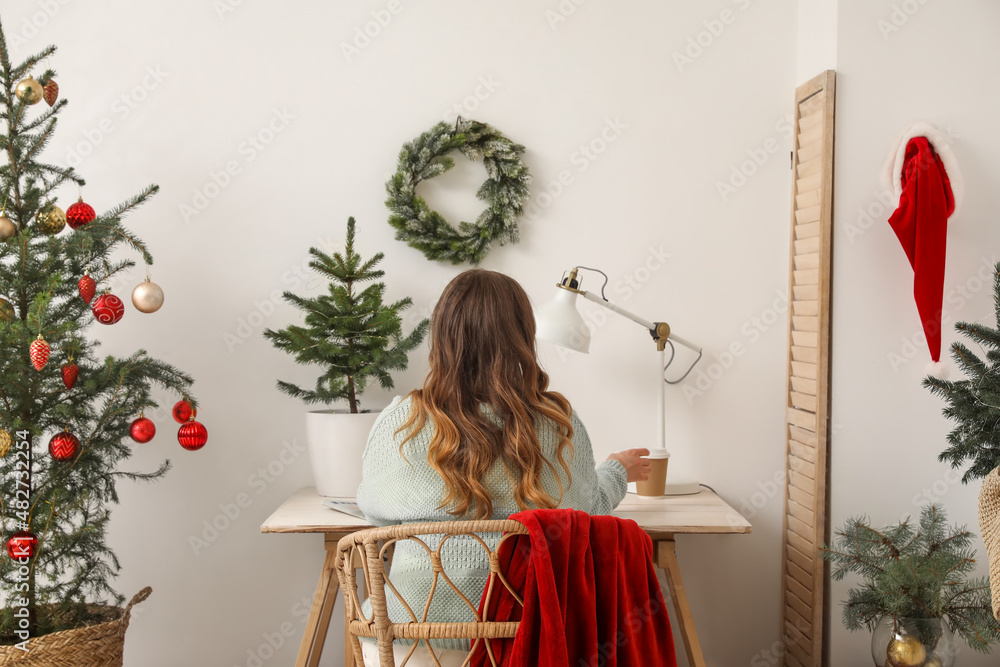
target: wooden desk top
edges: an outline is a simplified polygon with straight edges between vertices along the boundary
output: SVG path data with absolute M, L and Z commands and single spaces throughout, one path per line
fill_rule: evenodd
M 684 496 L 646 498 L 629 493 L 612 515 L 634 520 L 650 535 L 672 534 L 735 534 L 751 532 L 751 524 L 713 491 L 703 487 L 700 493 Z M 367 521 L 324 507 L 314 488 L 307 487 L 298 491 L 279 506 L 261 526 L 261 533 L 348 533 L 370 527 Z

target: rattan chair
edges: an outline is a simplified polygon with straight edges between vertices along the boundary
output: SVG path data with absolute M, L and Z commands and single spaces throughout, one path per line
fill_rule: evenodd
M 522 523 L 510 520 L 481 520 L 410 524 L 362 530 L 345 537 L 338 543 L 335 566 L 343 594 L 349 637 L 357 665 L 364 665 L 359 637 L 377 639 L 381 667 L 394 667 L 393 639 L 416 639 L 402 664 L 406 664 L 418 646 L 425 646 L 435 664 L 440 665 L 437 655 L 426 639 L 470 639 L 472 650 L 463 664 L 468 665 L 474 650 L 483 640 L 515 637 L 519 622 L 496 622 L 481 618 L 478 609 L 479 600 L 470 600 L 456 587 L 442 567 L 441 550 L 449 539 L 460 535 L 473 537 L 488 555 L 491 571 L 487 588 L 489 596 L 493 596 L 497 580 L 523 605 L 520 592 L 513 589 L 500 570 L 496 549 L 505 541 L 515 535 L 528 534 Z M 410 601 L 404 600 L 393 584 L 383 564 L 390 560 L 395 543 L 405 540 L 413 541 L 423 547 L 432 566 L 433 580 L 428 598 L 422 608 L 415 613 Z M 442 585 L 450 586 L 471 609 L 477 620 L 465 623 L 426 623 L 427 613 L 436 590 Z M 392 623 L 387 614 L 387 588 L 402 604 L 410 616 L 410 622 Z M 361 567 L 372 610 L 371 617 L 364 616 L 358 592 L 357 567 Z M 505 533 L 493 549 L 476 533 Z M 436 548 L 431 548 L 421 536 L 441 536 Z M 485 647 L 492 666 L 498 664 L 490 645 L 487 641 Z

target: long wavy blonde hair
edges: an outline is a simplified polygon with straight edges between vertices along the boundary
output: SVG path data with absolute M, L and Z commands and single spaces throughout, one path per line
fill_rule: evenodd
M 429 416 L 433 422 L 433 430 L 427 459 L 446 484 L 440 508 L 448 507 L 452 515 L 479 519 L 492 516 L 493 502 L 483 482 L 494 465 L 500 461 L 514 488 L 514 499 L 519 509 L 555 508 L 566 490 L 554 465 L 542 454 L 534 422 L 539 416 L 552 420 L 562 437 L 555 453 L 568 484 L 571 480 L 566 455 L 572 457 L 572 409 L 566 397 L 548 390 L 549 377 L 539 366 L 535 351 L 535 322 L 528 296 L 515 280 L 498 272 L 475 269 L 461 273 L 446 286 L 432 315 L 429 372 L 422 388 L 411 392 L 411 413 L 397 433 L 408 432 L 399 450 L 424 427 Z M 553 472 L 559 486 L 559 498 L 553 497 L 542 484 L 542 472 L 546 467 Z M 495 417 L 491 419 L 481 406 L 486 406 Z

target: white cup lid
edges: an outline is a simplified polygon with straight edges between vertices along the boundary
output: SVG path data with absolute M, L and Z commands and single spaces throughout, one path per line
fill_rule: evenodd
M 653 459 L 666 459 L 670 458 L 670 453 L 667 449 L 655 448 L 649 448 L 649 455 L 642 458 Z

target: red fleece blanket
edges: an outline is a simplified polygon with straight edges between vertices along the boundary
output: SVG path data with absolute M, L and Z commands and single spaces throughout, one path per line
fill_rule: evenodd
M 500 568 L 515 590 L 523 591 L 524 611 L 498 580 L 495 584 L 489 610 L 485 610 L 486 592 L 479 607 L 489 620 L 522 622 L 514 640 L 495 640 L 490 644 L 500 664 L 509 667 L 624 667 L 653 666 L 676 667 L 674 644 L 666 606 L 660 590 L 652 560 L 652 540 L 634 521 L 607 516 L 593 516 L 574 510 L 532 510 L 510 516 L 526 526 L 530 534 L 508 539 L 500 550 Z M 473 656 L 472 666 L 491 664 L 481 642 Z

